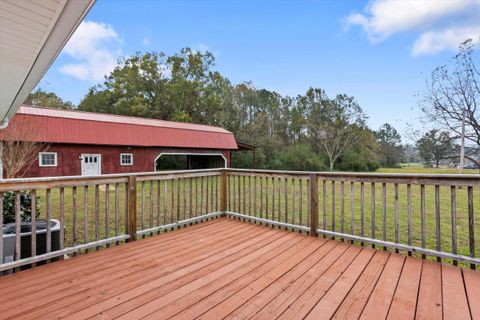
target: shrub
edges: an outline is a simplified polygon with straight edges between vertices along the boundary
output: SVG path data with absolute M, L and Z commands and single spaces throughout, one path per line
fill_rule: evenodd
M 15 222 L 15 192 L 4 192 L 3 209 L 3 224 Z M 32 206 L 32 200 L 31 195 L 26 191 L 22 191 L 24 192 L 20 192 L 20 213 L 21 221 L 30 221 L 32 212 L 31 210 Z M 37 197 L 36 206 L 36 215 L 38 218 L 40 205 L 39 202 L 39 197 Z
M 380 166 L 376 160 L 369 157 L 362 153 L 351 152 L 344 155 L 338 162 L 335 168 L 342 171 L 354 171 L 356 172 L 367 171 L 369 172 L 377 170 Z
M 284 149 L 280 151 L 275 155 L 274 159 L 270 161 L 269 166 L 271 169 L 284 170 L 312 171 L 320 171 L 326 169 L 326 165 L 322 160 L 316 153 L 311 150 L 310 146 L 302 144 L 303 145 L 295 145 L 289 146 Z

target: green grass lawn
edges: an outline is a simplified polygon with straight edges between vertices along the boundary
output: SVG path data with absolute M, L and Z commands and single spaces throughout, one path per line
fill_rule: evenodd
M 218 211 L 220 198 L 216 196 L 217 185 L 220 193 L 220 178 L 208 178 L 208 193 L 207 189 L 207 178 L 203 179 L 203 193 L 200 178 L 196 178 L 177 181 L 167 181 L 165 194 L 165 182 L 145 182 L 143 189 L 144 196 L 142 217 L 142 183 L 137 184 L 137 230 L 165 224 L 204 213 Z M 229 210 L 247 214 L 254 214 L 266 218 L 304 225 L 308 225 L 308 182 L 303 178 L 300 198 L 300 179 L 275 179 L 275 187 L 272 186 L 272 178 L 268 178 L 268 190 L 266 186 L 266 178 L 256 177 L 256 198 L 254 191 L 254 178 L 245 177 L 245 192 L 243 185 L 243 178 L 230 178 Z M 351 198 L 351 182 L 344 182 L 344 201 L 342 205 L 342 186 L 340 182 L 335 183 L 335 202 L 332 198 L 332 181 L 326 181 L 325 202 L 323 192 L 323 181 L 319 181 L 318 205 L 319 209 L 319 226 L 323 228 L 323 214 L 325 205 L 326 230 L 333 230 L 333 206 L 335 210 L 335 230 L 341 232 L 342 216 L 344 221 L 343 232 L 348 233 L 353 229 L 355 235 L 361 235 L 361 218 L 360 183 L 353 183 L 354 192 Z M 76 206 L 76 213 L 74 217 L 73 188 L 65 188 L 65 210 L 66 244 L 83 243 L 87 233 L 87 241 L 95 241 L 97 232 L 96 219 L 95 188 L 91 185 L 88 189 L 87 214 L 87 229 L 85 234 L 85 208 L 84 187 L 77 187 Z M 383 240 L 382 184 L 375 184 L 376 197 L 373 205 L 371 198 L 371 185 L 367 183 L 364 190 L 364 236 L 372 237 L 372 207 L 375 206 L 375 237 Z M 105 187 L 99 187 L 98 218 L 98 237 L 102 239 L 116 234 L 115 225 L 115 197 L 114 186 L 110 186 L 108 196 L 108 214 Z M 459 254 L 469 255 L 468 238 L 467 194 L 466 188 L 457 188 L 457 250 Z M 450 187 L 440 187 L 441 236 L 440 238 L 441 250 L 451 252 L 452 248 L 452 233 Z M 426 186 L 426 234 L 426 247 L 432 249 L 436 248 L 435 200 L 434 186 Z M 420 186 L 412 184 L 412 245 L 421 246 L 420 217 Z M 399 242 L 406 244 L 408 239 L 407 212 L 407 186 L 400 184 L 398 201 L 399 215 Z M 394 217 L 395 213 L 395 198 L 394 185 L 387 183 L 386 194 L 386 240 L 395 241 Z M 438 168 L 404 167 L 400 169 L 381 169 L 377 172 L 392 173 L 455 173 L 454 169 Z M 476 245 L 476 257 L 480 256 L 480 203 L 479 199 L 480 191 L 476 186 L 474 190 L 474 198 Z M 125 185 L 118 185 L 118 207 L 119 235 L 125 233 Z M 60 210 L 59 190 L 55 189 L 51 191 L 52 217 L 58 219 Z M 46 217 L 46 196 L 44 191 L 39 191 L 41 207 L 41 219 Z M 296 190 L 293 196 L 292 187 Z M 160 198 L 158 191 L 160 186 Z
M 455 168 L 442 167 L 438 168 L 426 168 L 421 165 L 417 164 L 413 164 L 409 165 L 404 164 L 401 168 L 380 168 L 375 172 L 382 173 L 406 173 L 429 174 L 458 174 L 459 170 Z M 462 172 L 465 174 L 479 174 L 479 170 L 470 169 L 466 169 Z

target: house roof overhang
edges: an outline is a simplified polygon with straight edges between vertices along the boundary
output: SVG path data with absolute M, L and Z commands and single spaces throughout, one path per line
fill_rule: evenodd
M 38 0 L 22 1 L 0 0 L 0 127 L 5 127 L 28 95 L 38 83 L 95 2 L 95 0 L 77 0 L 73 1 L 63 0 Z

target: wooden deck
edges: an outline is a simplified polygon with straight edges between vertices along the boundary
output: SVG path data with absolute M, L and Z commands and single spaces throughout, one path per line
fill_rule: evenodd
M 296 233 L 221 218 L 216 220 L 196 225 L 162 235 L 79 256 L 0 278 L 0 319 L 83 319 L 87 318 L 106 319 L 223 319 L 359 319 L 480 319 L 480 272 L 467 270 L 331 240 L 319 239 Z

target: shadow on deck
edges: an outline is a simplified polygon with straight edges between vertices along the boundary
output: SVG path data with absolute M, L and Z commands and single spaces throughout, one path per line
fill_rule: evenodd
M 221 218 L 172 232 L 53 263 L 0 278 L 0 319 L 82 319 L 86 318 L 119 319 L 220 319 L 224 318 L 239 319 L 359 319 L 414 319 L 480 319 L 480 273 L 451 266 L 349 244 L 251 224 L 227 218 Z

